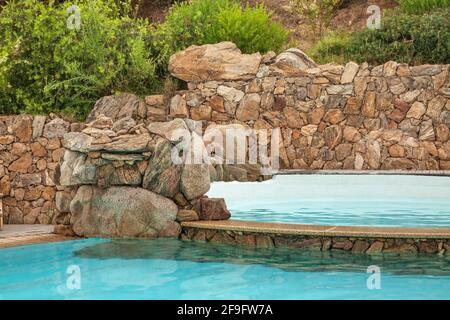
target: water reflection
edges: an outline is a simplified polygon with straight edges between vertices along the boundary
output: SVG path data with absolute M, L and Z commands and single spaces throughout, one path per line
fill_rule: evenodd
M 74 255 L 79 258 L 96 259 L 156 259 L 201 262 L 219 262 L 246 265 L 264 265 L 278 268 L 285 271 L 322 272 L 366 272 L 368 265 L 377 265 L 381 267 L 383 273 L 390 273 L 398 275 L 431 275 L 450 276 L 450 255 L 441 256 L 435 255 L 395 255 L 391 254 L 369 255 L 360 255 L 342 251 L 332 251 L 322 252 L 280 248 L 267 249 L 235 246 L 197 242 L 185 242 L 176 240 L 161 239 L 157 240 L 114 240 L 85 247 L 75 251 Z

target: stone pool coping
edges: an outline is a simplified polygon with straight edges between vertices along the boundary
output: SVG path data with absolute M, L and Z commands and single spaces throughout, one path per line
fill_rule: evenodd
M 446 176 L 450 177 L 450 170 L 320 170 L 298 169 L 282 169 L 273 175 L 289 175 L 302 174 L 309 175 L 307 174 L 328 175 L 404 175 L 427 176 Z
M 244 221 L 232 220 L 225 221 L 199 221 L 183 222 L 181 240 L 188 241 L 199 241 L 264 248 L 283 247 L 301 249 L 326 251 L 331 250 L 343 250 L 358 254 L 377 254 L 381 253 L 396 254 L 415 254 L 419 253 L 434 254 L 450 254 L 450 228 L 399 228 L 377 227 L 327 226 Z
M 181 222 L 182 227 L 189 228 L 230 231 L 247 232 L 267 234 L 295 235 L 308 236 L 335 237 L 379 238 L 400 239 L 450 239 L 450 228 L 406 228 L 384 227 L 343 226 L 332 226 L 310 225 L 263 222 L 256 222 L 233 220 L 225 220 L 223 221 L 199 221 Z
M 0 249 L 14 247 L 18 246 L 35 244 L 44 243 L 56 242 L 72 240 L 80 239 L 81 238 L 69 237 L 53 234 L 48 234 L 46 235 L 40 235 L 24 236 L 9 238 L 4 238 L 0 239 Z
M 80 238 L 70 237 L 54 234 L 54 225 L 4 225 L 2 230 L 0 232 L 0 248 L 6 248 L 18 246 L 42 243 L 64 241 L 78 239 Z

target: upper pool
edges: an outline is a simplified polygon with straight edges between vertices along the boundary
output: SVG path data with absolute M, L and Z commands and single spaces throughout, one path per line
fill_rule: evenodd
M 252 183 L 224 182 L 213 183 L 208 197 L 224 197 L 234 219 L 238 220 L 310 224 L 350 226 L 420 227 L 450 227 L 450 177 L 444 176 L 384 175 L 365 174 L 361 175 L 337 174 L 300 174 L 298 175 L 278 175 L 271 180 L 260 183 Z

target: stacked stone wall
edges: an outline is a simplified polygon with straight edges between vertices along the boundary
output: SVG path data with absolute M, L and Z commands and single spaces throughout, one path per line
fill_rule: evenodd
M 61 218 L 56 207 L 56 199 L 60 197 L 63 189 L 57 186 L 54 179 L 56 167 L 65 150 L 62 144 L 62 139 L 65 133 L 71 131 L 71 124 L 60 118 L 41 116 L 17 115 L 13 116 L 0 116 L 0 192 L 3 196 L 3 222 L 11 224 L 32 224 L 39 223 L 43 224 L 58 223 Z
M 277 56 L 272 53 L 243 55 L 231 42 L 190 48 L 173 56 L 168 67 L 172 74 L 186 82 L 187 89 L 165 95 L 154 95 L 140 98 L 132 94 L 125 94 L 103 97 L 95 105 L 86 122 L 91 123 L 103 115 L 114 122 L 140 124 L 147 130 L 152 123 L 170 121 L 177 118 L 201 121 L 203 130 L 211 126 L 237 124 L 245 128 L 260 129 L 280 128 L 281 134 L 279 155 L 281 167 L 286 169 L 427 170 L 450 170 L 450 108 L 449 65 L 433 65 L 411 66 L 390 61 L 381 66 L 372 66 L 350 62 L 344 66 L 335 64 L 317 65 L 297 49 L 291 49 Z M 65 151 L 62 143 L 65 133 L 83 131 L 103 144 L 129 133 L 130 128 L 115 131 L 111 138 L 102 128 L 90 129 L 84 124 L 74 123 L 52 116 L 15 115 L 11 116 L 0 116 L 0 192 L 3 196 L 3 222 L 8 223 L 44 223 L 67 224 L 70 200 L 74 197 L 73 192 L 57 185 L 55 179 L 58 163 Z M 261 180 L 258 165 L 210 167 L 211 180 Z M 137 175 L 122 174 L 120 185 L 141 185 L 130 178 L 143 179 L 142 168 L 136 168 Z M 89 152 L 88 158 L 96 159 L 98 152 Z M 161 131 L 167 130 L 160 123 Z

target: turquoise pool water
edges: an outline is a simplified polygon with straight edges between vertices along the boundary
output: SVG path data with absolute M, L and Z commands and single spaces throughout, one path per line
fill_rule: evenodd
M 213 183 L 208 195 L 212 197 L 224 197 L 232 214 L 232 219 L 241 220 L 308 224 L 354 226 L 426 227 L 450 227 L 450 177 L 430 176 L 382 175 L 305 175 L 281 175 L 272 180 L 261 183 Z
M 353 255 L 342 252 L 324 253 L 302 252 L 286 249 L 253 249 L 171 240 L 114 240 L 88 239 L 83 240 L 25 246 L 0 250 L 0 299 L 450 299 L 450 256 L 393 256 L 383 255 L 375 256 Z M 381 289 L 368 290 L 367 285 L 369 265 L 378 265 L 381 271 Z M 80 289 L 74 288 L 71 276 L 66 272 L 79 268 Z

